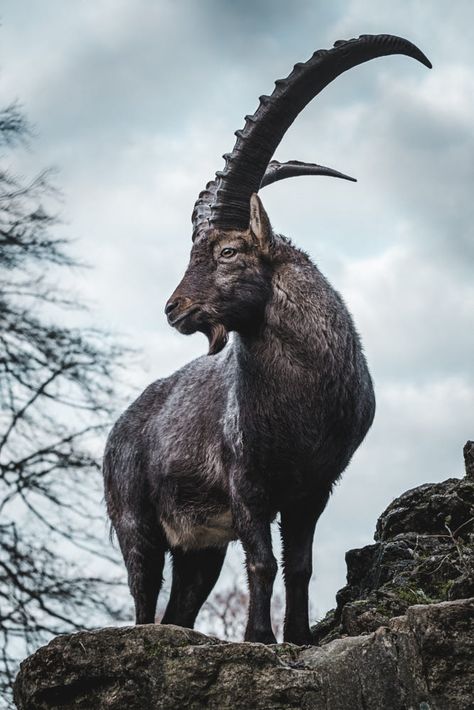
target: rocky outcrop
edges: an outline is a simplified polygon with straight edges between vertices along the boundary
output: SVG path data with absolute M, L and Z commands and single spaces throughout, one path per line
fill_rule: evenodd
M 407 492 L 391 504 L 377 522 L 375 544 L 347 553 L 348 583 L 337 595 L 337 608 L 312 629 L 316 646 L 298 647 L 288 644 L 269 646 L 245 643 L 228 643 L 179 627 L 154 625 L 106 629 L 58 637 L 24 661 L 15 684 L 15 700 L 20 710 L 108 710 L 200 709 L 231 710 L 300 708 L 307 710 L 464 710 L 474 705 L 474 597 L 474 562 L 474 443 L 465 446 L 466 478 L 425 485 Z
M 450 479 L 441 483 L 423 485 L 407 492 L 392 502 L 378 520 L 375 535 L 375 544 L 346 552 L 347 585 L 336 594 L 337 607 L 313 628 L 314 643 L 323 643 L 347 635 L 351 636 L 370 632 L 387 623 L 390 618 L 404 614 L 409 607 L 415 604 L 430 604 L 474 596 L 474 442 L 468 442 L 464 448 L 466 475 L 464 479 Z
M 268 646 L 257 644 L 221 642 L 198 633 L 171 626 L 146 626 L 85 632 L 57 638 L 23 663 L 15 688 L 15 698 L 19 710 L 109 709 L 114 710 L 182 709 L 249 710 L 300 708 L 304 710 L 403 710 L 410 708 L 425 710 L 464 710 L 470 706 L 474 684 L 474 599 L 411 607 L 405 616 L 395 619 L 372 634 L 336 640 L 321 647 L 297 647 L 287 644 Z

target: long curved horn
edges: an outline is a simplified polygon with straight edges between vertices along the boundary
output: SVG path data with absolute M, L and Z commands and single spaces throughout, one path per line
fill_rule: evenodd
M 260 184 L 260 189 L 274 182 L 284 179 L 299 176 L 315 176 L 319 175 L 340 178 L 354 182 L 358 181 L 354 178 L 327 167 L 312 163 L 307 163 L 295 160 L 282 163 L 273 159 L 268 165 L 263 178 Z
M 295 160 L 282 163 L 273 159 L 269 164 L 260 185 L 260 189 L 280 180 L 292 177 L 301 176 L 315 176 L 319 175 L 340 178 L 351 181 L 356 182 L 355 178 L 344 174 L 331 168 L 312 163 L 307 163 Z M 193 231 L 193 242 L 201 234 L 205 234 L 207 230 L 211 227 L 211 207 L 212 203 L 215 199 L 217 190 L 216 181 L 212 181 L 206 184 L 205 190 L 200 193 L 198 199 L 195 204 L 192 215 Z
M 275 81 L 276 87 L 271 96 L 262 96 L 256 112 L 251 116 L 247 116 L 244 128 L 236 132 L 237 140 L 231 153 L 224 155 L 226 163 L 224 170 L 216 173 L 216 179 L 211 189 L 208 184 L 207 192 L 212 194 L 199 198 L 195 207 L 195 213 L 205 206 L 206 221 L 210 226 L 222 229 L 247 229 L 249 220 L 249 206 L 251 193 L 258 191 L 268 165 L 283 136 L 303 108 L 333 80 L 348 69 L 375 58 L 393 54 L 402 54 L 413 58 L 431 69 L 431 64 L 425 55 L 413 44 L 405 39 L 390 35 L 362 35 L 356 39 L 336 42 L 331 50 L 317 50 L 306 63 L 297 64 L 287 78 Z

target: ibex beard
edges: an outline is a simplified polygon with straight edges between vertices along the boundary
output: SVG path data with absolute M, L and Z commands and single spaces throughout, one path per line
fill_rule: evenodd
M 166 552 L 172 555 L 173 575 L 170 597 L 161 623 L 171 623 L 192 628 L 199 610 L 218 579 L 229 542 L 238 538 L 245 552 L 249 589 L 249 606 L 245 640 L 275 643 L 269 609 L 277 565 L 272 549 L 271 524 L 279 513 L 286 598 L 284 640 L 299 644 L 311 643 L 308 609 L 308 587 L 312 572 L 312 546 L 315 527 L 334 485 L 371 426 L 375 409 L 372 383 L 359 338 L 343 300 L 308 257 L 283 236 L 275 234 L 256 191 L 281 178 L 311 174 L 349 178 L 321 165 L 293 161 L 281 165 L 270 158 L 294 117 L 333 78 L 354 65 L 385 54 L 404 53 L 429 66 L 427 58 L 407 40 L 380 34 L 338 43 L 329 52 L 316 52 L 308 62 L 298 65 L 246 121 L 226 165 L 200 195 L 193 212 L 193 245 L 188 269 L 164 308 L 170 324 L 184 335 L 202 331 L 209 339 L 209 355 L 198 358 L 167 378 L 151 384 L 117 422 L 108 439 L 104 460 L 105 490 L 108 512 L 122 549 L 138 623 L 153 623 Z

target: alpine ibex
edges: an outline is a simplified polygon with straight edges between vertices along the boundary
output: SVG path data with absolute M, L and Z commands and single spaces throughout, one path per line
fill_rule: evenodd
M 170 598 L 162 622 L 190 627 L 218 578 L 229 541 L 240 539 L 246 556 L 250 599 L 245 640 L 275 643 L 270 618 L 270 602 L 277 564 L 272 551 L 270 525 L 280 513 L 286 600 L 284 640 L 299 644 L 311 643 L 308 615 L 308 586 L 312 571 L 312 544 L 315 527 L 334 485 L 372 424 L 375 404 L 371 379 L 355 327 L 343 301 L 307 255 L 282 236 L 274 233 L 257 193 L 261 187 L 278 179 L 305 174 L 344 175 L 314 164 L 269 162 L 285 133 L 305 105 L 343 71 L 382 55 L 405 54 L 430 67 L 429 61 L 418 48 L 406 40 L 389 35 L 363 36 L 314 53 L 306 63 L 296 65 L 287 79 L 277 81 L 272 96 L 262 96 L 258 107 L 239 132 L 233 151 L 225 156 L 225 167 L 199 196 L 193 212 L 193 243 L 190 262 L 182 280 L 164 308 L 170 324 L 185 335 L 200 331 L 209 336 L 209 356 L 202 356 L 169 377 L 151 384 L 118 420 L 109 437 L 104 460 L 105 494 L 109 513 L 123 553 L 138 623 L 153 623 L 166 551 L 172 553 L 173 573 Z M 235 333 L 227 348 L 229 332 Z

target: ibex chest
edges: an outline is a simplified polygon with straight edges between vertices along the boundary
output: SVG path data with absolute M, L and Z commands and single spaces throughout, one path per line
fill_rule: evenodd
M 178 511 L 173 520 L 162 517 L 160 521 L 170 546 L 177 547 L 187 550 L 224 546 L 229 542 L 236 539 L 231 512 L 227 510 L 210 516 L 203 520 L 197 520 L 188 509 L 184 511 Z

